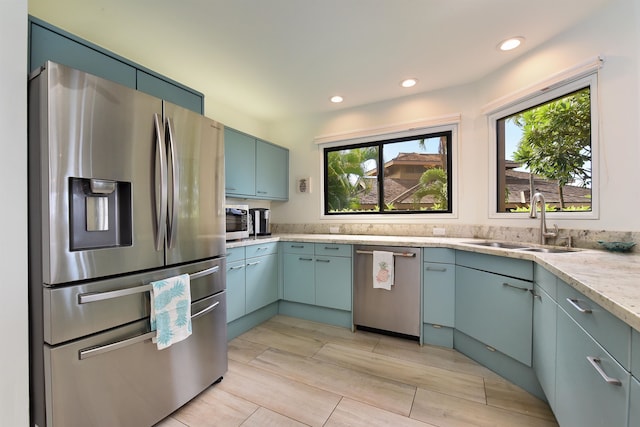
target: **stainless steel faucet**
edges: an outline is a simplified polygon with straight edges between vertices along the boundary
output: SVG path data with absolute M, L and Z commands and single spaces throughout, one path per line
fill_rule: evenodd
M 540 242 L 542 245 L 546 244 L 547 238 L 554 237 L 558 236 L 558 228 L 557 224 L 553 224 L 554 231 L 551 232 L 547 231 L 546 220 L 546 205 L 544 197 L 542 193 L 537 192 L 531 197 L 530 208 L 530 218 L 537 218 L 537 212 L 536 208 L 539 201 L 541 205 L 541 212 L 540 219 L 541 217 L 540 234 Z

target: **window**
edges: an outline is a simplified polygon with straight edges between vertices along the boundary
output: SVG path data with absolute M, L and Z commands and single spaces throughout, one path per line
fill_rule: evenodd
M 451 169 L 452 130 L 345 146 L 324 148 L 324 215 L 365 214 L 376 213 L 381 214 L 452 213 L 452 176 Z
M 498 214 L 510 214 L 529 211 L 531 196 L 537 192 L 543 193 L 547 211 L 565 215 L 569 213 L 581 215 L 593 215 L 595 209 L 594 200 L 594 135 L 597 135 L 595 100 L 596 75 L 592 75 L 535 96 L 492 115 L 496 145 L 495 155 L 496 177 L 495 209 Z

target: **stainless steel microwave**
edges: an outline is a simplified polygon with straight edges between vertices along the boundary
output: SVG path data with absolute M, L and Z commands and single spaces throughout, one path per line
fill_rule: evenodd
M 249 205 L 226 205 L 226 241 L 248 238 L 250 234 L 251 222 L 250 224 Z

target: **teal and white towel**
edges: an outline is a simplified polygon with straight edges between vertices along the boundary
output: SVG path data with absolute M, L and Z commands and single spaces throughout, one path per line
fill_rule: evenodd
M 381 251 L 373 251 L 373 288 L 378 288 L 387 290 L 391 290 L 391 288 L 394 284 L 394 256 L 393 252 Z
M 191 313 L 190 278 L 188 274 L 181 275 L 157 281 L 151 282 L 152 288 L 150 295 L 151 314 L 150 318 L 151 324 L 151 330 L 156 330 L 157 333 L 153 340 L 159 350 L 163 349 L 190 336 L 192 332 Z

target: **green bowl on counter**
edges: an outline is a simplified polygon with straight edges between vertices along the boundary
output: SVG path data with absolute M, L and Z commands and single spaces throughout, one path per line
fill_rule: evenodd
M 602 241 L 597 242 L 606 249 L 613 252 L 628 252 L 637 244 L 634 242 L 620 242 L 612 241 L 614 242 Z

